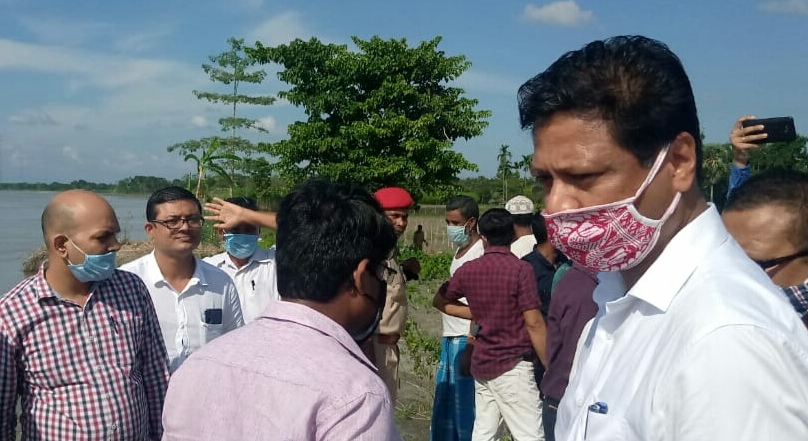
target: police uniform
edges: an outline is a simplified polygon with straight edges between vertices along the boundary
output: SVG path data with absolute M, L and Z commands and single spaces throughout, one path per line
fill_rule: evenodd
M 407 319 L 408 298 L 405 284 L 406 280 L 402 269 L 397 260 L 397 248 L 394 253 L 384 264 L 393 271 L 386 271 L 387 296 L 380 323 L 375 335 L 365 344 L 363 349 L 377 368 L 379 374 L 389 389 L 392 401 L 395 402 L 400 382 L 398 369 L 400 353 L 398 343 L 404 333 Z M 384 210 L 403 209 L 409 209 L 413 204 L 413 200 L 407 191 L 396 187 L 388 187 L 377 191 L 374 195 Z

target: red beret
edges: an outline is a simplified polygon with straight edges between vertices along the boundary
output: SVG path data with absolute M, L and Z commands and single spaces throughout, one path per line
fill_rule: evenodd
M 388 187 L 377 190 L 373 197 L 378 201 L 382 208 L 386 210 L 410 208 L 414 204 L 414 200 L 408 192 L 402 188 L 396 187 Z

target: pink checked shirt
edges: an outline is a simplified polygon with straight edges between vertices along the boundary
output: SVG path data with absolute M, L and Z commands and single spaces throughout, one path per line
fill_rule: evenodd
M 334 441 L 401 441 L 393 422 L 393 407 L 386 387 L 371 364 L 344 328 L 326 316 L 304 305 L 285 301 L 272 302 L 258 320 L 218 338 L 191 355 L 172 377 L 167 396 L 163 418 L 165 441 L 235 441 L 258 440 Z
M 36 275 L 24 280 L 0 299 L 0 440 L 15 440 L 15 404 L 19 392 L 22 408 L 21 423 L 23 440 L 136 440 L 159 439 L 161 432 L 160 416 L 168 380 L 168 360 L 156 315 L 146 287 L 136 275 L 118 270 L 110 279 L 94 284 L 84 307 L 62 298 L 51 289 L 44 277 L 45 263 Z

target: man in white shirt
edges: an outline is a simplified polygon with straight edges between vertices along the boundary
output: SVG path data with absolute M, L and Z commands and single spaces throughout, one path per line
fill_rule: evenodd
M 505 205 L 505 209 L 513 216 L 514 222 L 515 239 L 510 248 L 512 253 L 521 259 L 522 258 L 533 251 L 537 243 L 533 233 L 531 225 L 534 219 L 534 204 L 530 199 L 522 195 L 517 195 L 509 200 Z
M 236 285 L 240 301 L 244 322 L 249 323 L 257 319 L 271 302 L 279 299 L 276 283 L 275 247 L 267 249 L 258 246 L 260 230 L 258 225 L 243 222 L 232 228 L 228 229 L 217 229 L 224 242 L 225 251 L 219 254 L 202 259 L 228 274 Z M 225 200 L 250 210 L 258 210 L 255 200 L 245 197 L 233 197 Z
M 808 332 L 761 268 L 751 261 L 727 232 L 715 208 L 706 203 L 696 184 L 701 168 L 701 134 L 691 85 L 679 59 L 662 43 L 637 35 L 592 42 L 579 50 L 567 54 L 519 88 L 520 124 L 532 131 L 534 146 L 532 172 L 545 188 L 545 213 L 550 238 L 561 252 L 580 265 L 601 272 L 593 298 L 600 308 L 590 328 L 582 335 L 571 379 L 559 406 L 555 436 L 560 440 L 805 440 L 808 433 Z
M 147 202 L 145 230 L 155 246 L 153 252 L 124 265 L 120 269 L 137 274 L 147 286 L 156 310 L 169 358 L 170 368 L 172 374 L 189 355 L 209 341 L 244 324 L 235 285 L 226 273 L 195 257 L 193 253 L 201 242 L 201 231 L 204 220 L 201 214 L 201 204 L 192 193 L 181 187 L 167 187 L 152 194 Z
M 474 420 L 475 389 L 474 380 L 471 376 L 462 376 L 460 368 L 460 354 L 465 349 L 470 331 L 471 317 L 469 311 L 459 311 L 451 304 L 447 305 L 440 301 L 440 296 L 436 294 L 432 304 L 437 308 L 447 308 L 441 311 L 443 330 L 439 365 L 437 370 L 430 437 L 430 441 L 467 441 L 471 439 Z M 446 205 L 447 237 L 458 248 L 450 266 L 450 276 L 465 263 L 484 255 L 483 243 L 477 229 L 477 221 L 479 217 L 479 208 L 477 202 L 471 197 L 462 195 L 451 198 Z M 465 314 L 465 319 L 445 312 Z M 467 303 L 464 297 L 460 302 Z

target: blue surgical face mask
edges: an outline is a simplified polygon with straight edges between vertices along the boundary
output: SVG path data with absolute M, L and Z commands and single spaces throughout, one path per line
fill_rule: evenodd
M 459 247 L 465 246 L 469 242 L 470 238 L 469 234 L 466 231 L 466 227 L 467 223 L 461 226 L 457 226 L 447 225 L 447 235 L 450 241 L 455 245 Z
M 257 249 L 259 236 L 251 234 L 242 234 L 229 233 L 224 234 L 226 251 L 231 255 L 239 259 L 246 259 L 253 255 Z
M 113 275 L 116 268 L 116 252 L 112 251 L 102 254 L 87 254 L 72 241 L 68 239 L 78 251 L 85 255 L 85 259 L 83 263 L 79 264 L 72 264 L 68 258 L 68 267 L 76 279 L 83 283 L 102 281 L 108 279 Z

